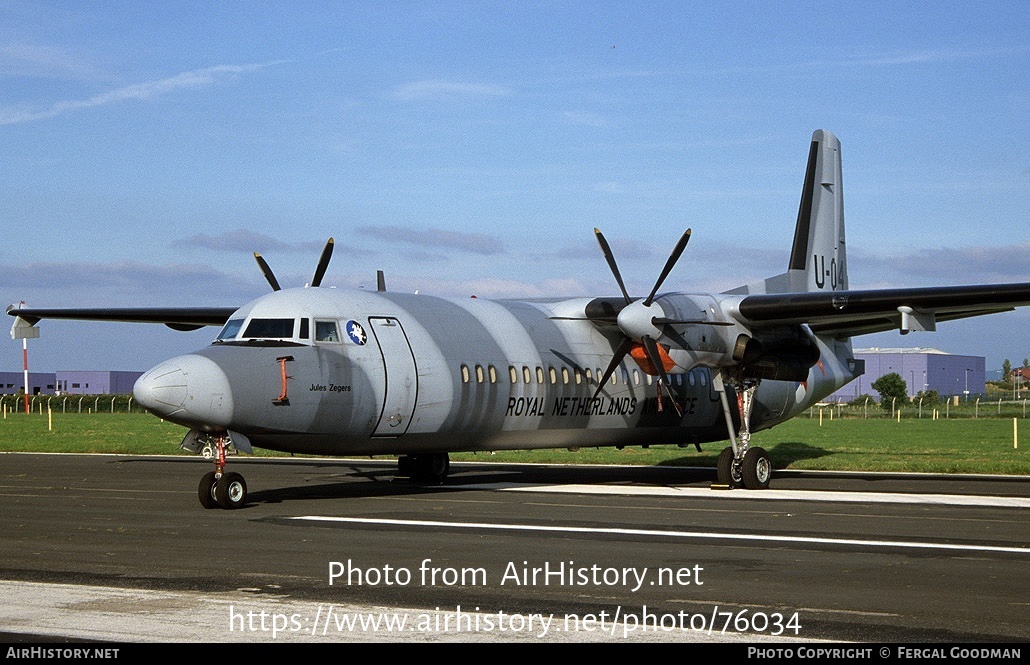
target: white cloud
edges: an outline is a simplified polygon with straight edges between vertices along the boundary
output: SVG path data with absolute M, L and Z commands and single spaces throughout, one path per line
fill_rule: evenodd
M 220 65 L 182 73 L 164 79 L 125 86 L 83 99 L 59 101 L 46 108 L 38 109 L 0 109 L 0 125 L 7 125 L 23 123 L 52 118 L 67 113 L 129 101 L 144 101 L 185 89 L 206 87 L 218 84 L 244 73 L 256 70 L 279 63 L 272 63 L 241 65 Z

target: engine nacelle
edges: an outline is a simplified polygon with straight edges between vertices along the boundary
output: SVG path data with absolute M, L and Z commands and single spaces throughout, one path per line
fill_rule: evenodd
M 819 348 L 806 330 L 800 326 L 779 328 L 771 331 L 762 331 L 760 338 L 742 334 L 738 336 L 733 352 L 733 359 L 738 362 L 744 377 L 748 378 L 791 381 L 807 381 L 810 368 L 816 364 L 820 357 Z

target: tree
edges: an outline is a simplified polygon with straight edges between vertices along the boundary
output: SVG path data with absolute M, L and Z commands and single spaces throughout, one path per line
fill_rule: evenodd
M 896 403 L 907 400 L 908 391 L 906 383 L 898 373 L 889 373 L 883 375 L 871 384 L 871 387 L 880 394 L 881 402 L 880 400 L 881 407 L 885 410 L 892 410 Z
M 926 406 L 937 406 L 941 401 L 939 393 L 937 390 L 924 390 L 917 393 L 915 400 L 918 401 L 922 398 L 922 404 Z
M 1009 381 L 1011 377 L 1012 371 L 1012 367 L 1011 363 L 1008 358 L 1003 361 L 1002 372 L 1002 381 Z

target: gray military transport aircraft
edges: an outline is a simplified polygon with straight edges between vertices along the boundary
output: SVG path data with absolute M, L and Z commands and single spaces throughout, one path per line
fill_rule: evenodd
M 750 489 L 767 488 L 773 471 L 767 452 L 750 444 L 750 435 L 792 418 L 863 373 L 863 364 L 852 356 L 851 336 L 893 329 L 931 331 L 937 322 L 995 313 L 1030 304 L 1030 283 L 848 291 L 839 140 L 821 129 L 813 134 L 787 272 L 725 293 L 658 292 L 690 239 L 689 229 L 680 238 L 649 294 L 639 298 L 628 293 L 605 235 L 595 228 L 596 239 L 622 293 L 616 296 L 515 300 L 448 298 L 388 291 L 380 271 L 376 291 L 319 288 L 334 244 L 328 241 L 309 287 L 282 289 L 262 256 L 254 255 L 273 291 L 239 308 L 167 308 L 73 309 L 7 308 L 23 331 L 45 318 L 161 323 L 182 331 L 222 325 L 210 347 L 162 362 L 135 383 L 134 398 L 154 415 L 189 428 L 181 448 L 213 458 L 216 468 L 202 477 L 197 493 L 204 508 L 238 508 L 247 501 L 247 483 L 239 473 L 226 471 L 227 451 L 253 452 L 253 446 L 307 455 L 398 455 L 399 474 L 420 483 L 441 484 L 449 472 L 449 452 L 615 446 L 691 445 L 728 440 L 717 461 L 717 482 Z

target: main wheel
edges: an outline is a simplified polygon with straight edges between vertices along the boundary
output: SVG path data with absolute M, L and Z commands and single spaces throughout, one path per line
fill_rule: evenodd
M 745 455 L 742 464 L 742 471 L 744 487 L 748 489 L 764 489 L 768 488 L 772 473 L 772 465 L 767 453 L 762 447 L 749 448 Z
M 727 447 L 719 454 L 717 462 L 717 481 L 719 484 L 728 485 L 732 487 L 740 487 L 742 480 L 740 466 L 734 463 L 734 453 L 732 447 Z
M 414 463 L 415 480 L 419 483 L 437 485 L 442 484 L 449 472 L 449 457 L 447 453 L 432 453 L 415 456 Z
M 234 509 L 242 507 L 246 501 L 247 489 L 245 481 L 241 474 L 233 472 L 223 474 L 215 486 L 215 497 L 219 506 L 226 509 Z
M 213 471 L 205 474 L 200 481 L 198 489 L 198 497 L 202 506 L 206 509 L 212 509 L 218 507 L 218 503 L 215 492 L 217 481 L 216 475 Z

